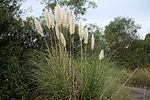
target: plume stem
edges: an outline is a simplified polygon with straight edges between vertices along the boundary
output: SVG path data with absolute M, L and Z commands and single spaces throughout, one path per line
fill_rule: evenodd
M 46 43 L 47 50 L 49 54 L 49 58 L 51 58 L 50 48 L 49 48 L 46 38 L 44 36 L 45 45 Z

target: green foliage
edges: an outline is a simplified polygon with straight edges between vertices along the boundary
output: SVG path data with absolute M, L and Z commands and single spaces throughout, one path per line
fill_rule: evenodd
M 148 33 L 147 35 L 146 33 L 145 40 L 146 41 L 148 42 L 150 39 L 150 33 Z
M 20 17 L 22 11 L 20 9 L 20 5 L 21 5 L 23 1 L 21 0 L 1 0 L 0 2 L 1 6 L 0 13 L 0 80 L 1 78 L 0 87 L 0 99 L 3 100 L 8 100 L 12 98 L 15 98 L 21 100 L 27 100 L 29 96 L 28 81 L 29 83 L 29 81 L 27 77 L 26 71 L 29 70 L 27 66 L 25 66 L 26 61 L 31 57 L 31 53 L 33 49 L 33 48 L 37 48 L 35 44 L 37 43 L 32 41 L 35 39 L 31 33 L 33 34 L 35 33 L 32 28 L 28 21 L 23 21 Z
M 149 48 L 148 50 L 149 47 L 144 40 L 133 40 L 128 49 L 127 48 L 128 53 L 126 53 L 126 57 L 127 56 L 124 60 L 125 64 L 130 67 L 133 68 L 138 67 L 142 67 L 140 68 L 145 67 L 149 67 L 150 62 L 150 58 L 148 52 Z
M 2 70 L 1 69 L 0 79 L 1 77 L 0 88 L 0 100 L 8 100 L 12 98 L 15 98 L 21 100 L 27 100 L 28 98 L 28 94 L 29 90 L 28 92 L 27 78 L 25 74 L 26 72 L 24 71 L 26 71 L 23 67 L 23 65 L 21 65 L 17 58 L 12 58 L 8 61 L 7 65 L 3 66 L 6 68 Z
M 106 26 L 105 32 L 105 36 L 108 43 L 121 42 L 127 42 L 133 39 L 137 38 L 137 34 L 136 34 L 139 28 L 140 30 L 140 27 L 136 24 L 135 23 L 131 18 L 121 17 L 117 17 L 113 19 L 115 20 L 113 22 L 112 20 L 109 24 L 109 25 Z
M 87 99 L 97 99 L 106 100 L 111 99 L 114 94 L 115 96 L 115 92 L 119 89 L 122 82 L 126 77 L 124 73 L 124 71 L 121 71 L 115 68 L 115 64 L 112 63 L 105 60 L 100 63 L 99 59 L 94 57 L 77 59 L 70 58 L 73 60 L 70 63 L 70 59 L 65 52 L 61 52 L 61 55 L 57 54 L 57 51 L 56 51 L 52 53 L 53 55 L 49 58 L 42 54 L 40 60 L 38 60 L 38 63 L 34 62 L 36 68 L 31 71 L 30 75 L 32 79 L 34 84 L 38 87 L 34 87 L 33 86 L 34 90 L 32 95 L 33 99 L 41 100 L 56 99 L 60 100 L 61 99 L 70 99 L 72 100 L 77 99 L 82 100 Z
M 108 44 L 109 50 L 109 54 L 111 57 L 111 59 L 116 61 L 120 63 L 119 64 L 123 65 L 132 69 L 139 67 L 149 67 L 150 61 L 150 55 L 149 57 L 150 51 L 149 38 L 149 34 L 146 35 L 145 40 L 138 39 L 137 32 L 140 27 L 137 25 L 135 23 L 132 19 L 128 18 L 117 17 L 114 21 L 110 22 L 110 24 L 106 26 L 105 33 L 105 37 L 106 41 Z
M 128 48 L 124 49 L 127 51 L 123 51 L 126 53 L 124 53 L 125 55 L 123 59 L 122 58 L 122 63 L 129 68 L 133 69 L 138 67 L 142 68 L 146 68 L 149 67 L 150 63 L 150 55 L 149 57 L 150 52 L 149 49 L 150 51 L 150 46 L 146 40 L 134 39 L 130 44 Z
M 131 45 L 131 44 L 135 39 L 139 39 L 138 38 L 137 32 L 139 28 L 140 29 L 139 25 L 135 24 L 135 22 L 130 18 L 122 17 L 118 17 L 113 20 L 115 21 L 111 21 L 108 26 L 107 24 L 104 34 L 105 32 L 105 37 L 107 44 L 108 42 L 109 51 L 110 55 L 113 60 L 117 60 L 117 61 L 122 63 L 125 59 L 129 57 L 128 54 L 129 56 L 130 49 L 128 49 Z M 132 60 L 134 60 L 133 58 Z
M 9 34 L 11 35 L 11 34 L 10 32 L 14 30 L 12 29 L 16 29 L 11 26 L 14 26 L 16 23 L 16 18 L 18 18 L 20 16 L 21 10 L 18 9 L 20 9 L 20 5 L 22 2 L 22 0 L 1 0 L 0 2 L 1 6 L 0 13 L 0 31 L 1 29 L 0 35 L 5 36 Z

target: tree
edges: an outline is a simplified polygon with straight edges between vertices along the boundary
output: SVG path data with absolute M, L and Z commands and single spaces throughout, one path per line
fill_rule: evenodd
M 146 55 L 145 48 L 145 41 L 140 39 L 136 39 L 131 42 L 129 48 L 125 51 L 127 51 L 126 54 L 125 58 L 123 58 L 123 62 L 124 64 L 132 69 L 139 67 L 146 67 L 147 62 L 145 58 L 146 58 L 146 57 L 145 53 Z
M 144 40 L 148 42 L 150 42 L 150 33 L 146 34 L 146 35 Z
M 147 34 L 146 35 L 144 40 L 145 42 L 145 56 L 147 57 L 144 59 L 148 61 L 147 62 L 150 66 L 150 33 L 149 33 Z
M 0 36 L 4 36 L 3 37 L 9 34 L 5 34 L 9 32 L 8 31 L 12 30 L 12 27 L 11 26 L 17 23 L 15 23 L 16 21 L 16 17 L 18 21 L 19 19 L 17 18 L 19 18 L 21 11 L 20 9 L 19 11 L 20 6 L 22 2 L 22 0 L 1 0 L 0 2 L 1 6 L 0 13 L 0 27 L 1 33 L 0 31 Z
M 106 43 L 107 41 L 110 51 L 109 49 L 111 57 L 112 58 L 114 58 L 122 61 L 126 56 L 126 55 L 128 52 L 127 50 L 131 43 L 134 39 L 138 39 L 138 37 L 137 32 L 139 28 L 140 30 L 140 26 L 135 23 L 131 18 L 123 17 L 116 17 L 113 22 L 112 20 L 105 28 L 105 32 L 104 30 L 105 35 Z
M 1 0 L 0 3 L 1 7 L 0 5 L 0 80 L 1 78 L 0 85 L 0 99 L 3 100 L 8 100 L 12 98 L 14 98 L 22 100 L 27 100 L 28 98 L 28 82 L 26 72 L 28 68 L 26 66 L 25 68 L 25 63 L 28 59 L 30 49 L 25 43 L 25 41 L 27 41 L 24 34 L 29 32 L 27 27 L 23 23 L 23 21 L 20 16 L 21 16 L 22 12 L 20 9 L 20 6 L 23 2 L 23 0 Z

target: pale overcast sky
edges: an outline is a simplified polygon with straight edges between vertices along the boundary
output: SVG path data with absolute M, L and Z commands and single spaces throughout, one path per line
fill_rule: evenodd
M 148 34 L 146 33 L 150 32 L 150 0 L 95 0 L 98 6 L 96 9 L 89 9 L 86 15 L 84 17 L 88 20 L 85 22 L 90 23 L 95 23 L 103 28 L 111 21 L 115 18 L 115 17 L 120 16 L 130 17 L 134 19 L 136 23 L 141 25 L 143 27 L 139 31 L 138 33 L 140 34 L 141 38 L 144 38 L 145 34 Z M 28 0 L 23 4 L 22 8 L 26 9 L 30 7 L 32 8 L 32 12 L 26 12 L 28 13 L 24 16 L 31 16 L 38 17 L 42 14 L 42 10 L 44 6 L 40 4 L 39 0 Z

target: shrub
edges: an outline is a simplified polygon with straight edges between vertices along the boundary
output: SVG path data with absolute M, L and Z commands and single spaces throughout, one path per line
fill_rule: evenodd
M 149 87 L 150 87 L 150 69 L 148 68 L 141 68 L 143 69 L 139 69 L 133 76 L 129 82 L 130 85 L 133 86 L 131 85 L 135 86 L 146 87 L 144 86 Z
M 25 69 L 22 64 L 22 66 L 20 66 L 20 61 L 19 63 L 18 59 L 14 58 L 10 59 L 8 60 L 10 60 L 7 65 L 8 66 L 2 66 L 5 67 L 5 71 L 3 68 L 3 72 L 1 72 L 0 76 L 1 80 L 0 85 L 0 100 L 8 100 L 12 98 L 18 99 L 21 100 L 27 100 L 28 98 L 28 89 L 27 78 L 25 74 L 26 72 L 25 73 Z

